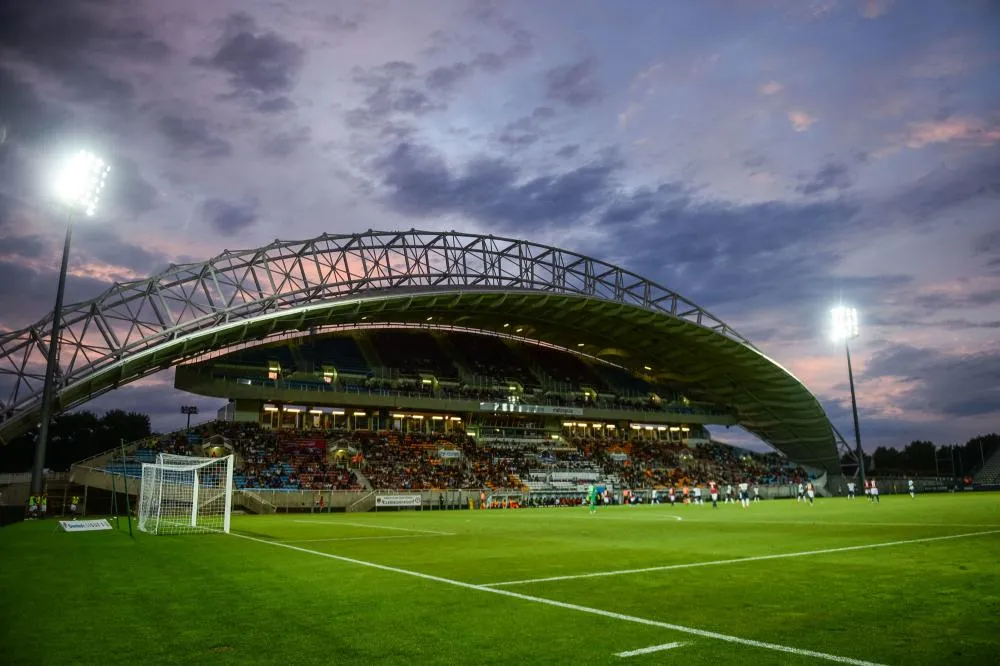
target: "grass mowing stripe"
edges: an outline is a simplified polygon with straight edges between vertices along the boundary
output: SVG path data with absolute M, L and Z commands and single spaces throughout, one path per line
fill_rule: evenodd
M 620 652 L 614 655 L 622 658 L 646 654 L 673 649 L 683 646 L 686 643 L 680 642 L 674 642 L 627 651 Z
M 454 536 L 455 533 L 432 530 L 428 530 L 371 524 L 340 521 L 328 521 L 306 520 L 297 519 L 292 522 L 333 526 L 341 525 L 348 526 L 400 531 L 421 533 L 450 536 Z
M 663 571 L 710 566 L 818 555 L 938 541 L 995 534 L 1000 533 L 1000 530 L 985 531 L 897 541 L 788 553 L 745 557 L 722 560 L 686 563 L 659 566 L 568 575 L 490 583 L 483 583 L 482 587 L 495 587 L 612 576 Z
M 419 578 L 458 587 L 576 611 L 613 619 L 666 629 L 674 631 L 741 645 L 820 659 L 837 663 L 859 666 L 883 666 L 873 662 L 733 636 L 716 632 L 678 625 L 544 598 L 527 595 L 503 589 L 488 587 L 366 561 L 248 536 L 233 532 L 231 536 L 366 567 Z

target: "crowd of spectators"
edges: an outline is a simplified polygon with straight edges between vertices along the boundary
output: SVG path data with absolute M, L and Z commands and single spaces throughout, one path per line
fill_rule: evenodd
M 296 431 L 264 429 L 257 424 L 217 422 L 204 425 L 192 432 L 152 437 L 141 443 L 136 458 L 151 458 L 155 451 L 202 456 L 206 450 L 230 450 L 238 456 L 234 483 L 240 488 L 305 489 L 315 490 L 400 489 L 519 488 L 552 472 L 599 470 L 603 478 L 636 490 L 706 484 L 709 480 L 721 483 L 792 484 L 809 479 L 806 471 L 776 454 L 757 454 L 714 442 L 702 442 L 691 446 L 678 442 L 637 438 L 571 438 L 558 442 L 494 440 L 481 444 L 462 432 L 423 434 L 359 430 Z

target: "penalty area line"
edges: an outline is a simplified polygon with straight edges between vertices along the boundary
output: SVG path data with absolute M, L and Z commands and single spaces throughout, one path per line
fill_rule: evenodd
M 399 531 L 438 535 L 453 536 L 456 533 L 432 530 L 428 530 L 371 524 L 340 521 L 327 521 L 307 520 L 297 519 L 292 522 L 332 526 L 336 526 L 340 525 L 347 526 Z
M 290 544 L 271 541 L 231 532 L 235 537 L 356 565 L 413 577 L 457 587 L 521 600 L 637 624 L 656 627 L 682 633 L 745 646 L 815 658 L 838 663 L 856 666 L 883 666 L 878 663 L 820 652 L 738 637 L 711 631 L 654 620 L 515 592 L 509 590 L 483 586 L 419 572 L 314 550 Z
M 582 579 L 674 570 L 749 562 L 783 559 L 862 550 L 963 538 L 980 536 L 1000 533 L 1000 530 L 986 531 L 877 543 L 817 550 L 803 551 L 718 560 L 685 563 L 641 568 L 606 571 L 528 579 L 516 580 L 482 584 L 482 587 L 492 588 L 497 587 Z

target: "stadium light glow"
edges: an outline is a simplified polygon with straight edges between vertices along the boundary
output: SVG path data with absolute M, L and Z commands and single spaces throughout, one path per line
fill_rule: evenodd
M 352 414 L 355 416 L 366 416 L 366 412 L 364 411 L 356 411 Z
M 646 371 L 650 371 L 653 369 L 649 366 L 643 366 L 644 370 Z
M 832 321 L 831 334 L 836 342 L 853 339 L 859 337 L 859 333 L 858 314 L 856 309 L 843 306 L 832 307 L 831 314 Z
M 80 150 L 65 161 L 56 174 L 54 183 L 55 191 L 60 200 L 75 210 L 89 217 L 94 215 L 111 167 L 105 161 L 89 151 Z

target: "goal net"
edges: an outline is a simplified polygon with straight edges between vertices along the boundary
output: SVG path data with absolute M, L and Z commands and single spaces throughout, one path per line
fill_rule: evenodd
M 204 532 L 230 532 L 230 527 L 234 456 L 205 458 L 164 454 L 159 454 L 155 463 L 142 464 L 142 477 L 139 501 L 138 526 L 141 531 L 153 534 L 180 534 Z

